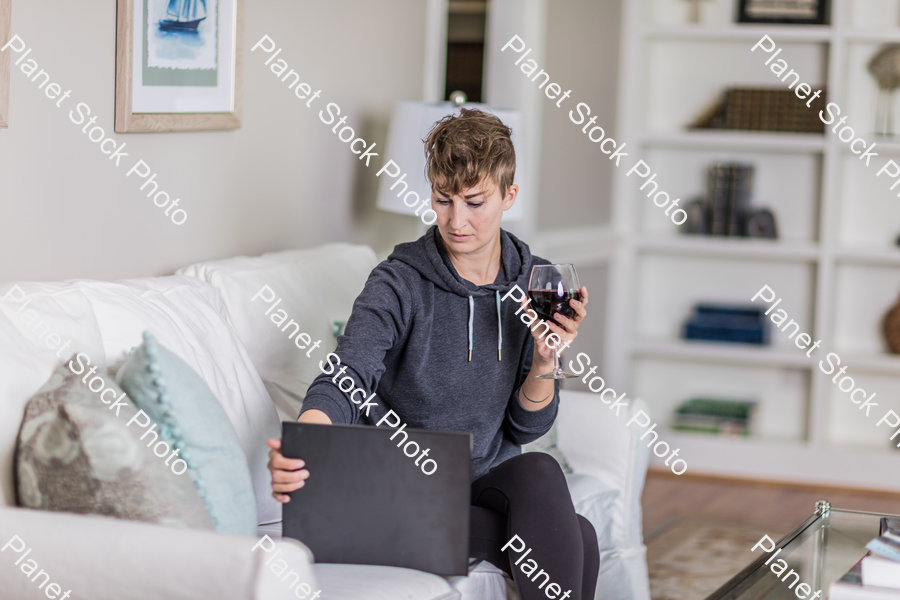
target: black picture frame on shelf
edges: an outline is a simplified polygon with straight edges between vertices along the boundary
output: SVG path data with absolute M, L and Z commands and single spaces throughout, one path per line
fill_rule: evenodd
M 775 23 L 801 25 L 824 25 L 827 21 L 828 0 L 739 0 L 737 23 Z

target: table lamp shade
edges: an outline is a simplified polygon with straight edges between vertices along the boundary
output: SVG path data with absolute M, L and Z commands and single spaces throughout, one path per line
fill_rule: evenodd
M 446 115 L 456 113 L 460 110 L 453 103 L 431 104 L 403 101 L 396 104 L 393 110 L 384 161 L 393 160 L 398 167 L 400 175 L 390 178 L 389 173 L 398 172 L 393 167 L 379 176 L 378 208 L 390 212 L 413 215 L 417 207 L 414 195 L 407 198 L 405 204 L 404 197 L 414 191 L 422 201 L 431 197 L 431 187 L 425 175 L 424 139 L 435 123 Z M 521 148 L 521 137 L 519 130 L 520 117 L 517 111 L 493 108 L 480 104 L 465 104 L 463 108 L 475 108 L 492 113 L 512 130 L 512 139 L 517 155 L 516 183 L 524 180 L 518 166 L 524 164 Z M 523 201 L 527 195 L 520 190 L 515 205 L 503 214 L 503 222 L 521 219 L 524 215 Z M 420 215 L 431 205 L 426 202 L 425 209 L 420 209 Z M 402 183 L 398 183 L 404 172 L 406 176 Z M 408 189 L 404 189 L 404 183 L 408 184 Z

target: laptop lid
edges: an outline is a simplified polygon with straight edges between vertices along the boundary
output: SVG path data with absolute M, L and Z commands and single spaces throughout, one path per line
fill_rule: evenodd
M 283 507 L 283 536 L 300 540 L 310 548 L 319 563 L 346 563 L 405 567 L 443 575 L 466 575 L 469 546 L 470 467 L 470 433 L 406 429 L 390 440 L 397 430 L 368 426 L 326 425 L 283 422 L 282 452 L 286 457 L 304 459 L 310 475 L 303 487 L 291 493 L 291 501 Z

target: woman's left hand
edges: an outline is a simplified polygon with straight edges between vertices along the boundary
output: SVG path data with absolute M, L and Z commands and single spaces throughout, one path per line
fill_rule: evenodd
M 572 318 L 568 318 L 558 313 L 553 314 L 553 318 L 559 325 L 550 321 L 546 321 L 550 328 L 550 332 L 546 334 L 544 327 L 535 327 L 536 320 L 532 325 L 532 335 L 535 341 L 535 355 L 534 360 L 553 365 L 554 355 L 562 346 L 575 340 L 579 326 L 586 316 L 586 306 L 588 302 L 588 291 L 583 285 L 579 290 L 581 297 L 581 301 L 570 299 L 569 306 L 576 311 Z M 555 338 L 550 338 L 551 332 L 563 340 L 559 343 L 553 343 L 552 348 L 547 342 L 548 338 L 553 342 L 557 342 Z

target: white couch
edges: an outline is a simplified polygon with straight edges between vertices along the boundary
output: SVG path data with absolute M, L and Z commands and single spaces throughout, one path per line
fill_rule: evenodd
M 295 418 L 300 399 L 318 369 L 317 362 L 336 346 L 332 326 L 347 319 L 352 301 L 376 260 L 368 247 L 334 244 L 310 250 L 282 252 L 253 258 L 242 257 L 187 267 L 174 276 L 110 282 L 75 280 L 56 283 L 18 282 L 0 284 L 0 471 L 0 548 L 17 535 L 32 551 L 30 555 L 75 600 L 267 599 L 297 598 L 265 565 L 263 551 L 251 552 L 258 539 L 163 527 L 102 517 L 37 511 L 14 507 L 13 458 L 16 437 L 26 401 L 44 384 L 53 369 L 78 350 L 90 355 L 93 363 L 115 368 L 145 329 L 194 368 L 216 394 L 235 428 L 248 459 L 256 491 L 261 534 L 279 530 L 280 506 L 270 497 L 265 438 L 279 436 L 279 417 Z M 596 599 L 649 600 L 644 547 L 642 543 L 640 500 L 649 452 L 637 439 L 634 428 L 625 427 L 626 415 L 617 418 L 592 394 L 564 391 L 557 424 L 558 445 L 575 472 L 568 479 L 576 509 L 592 521 L 601 539 L 602 561 Z M 489 600 L 515 597 L 507 577 L 487 563 L 474 566 L 468 577 L 445 578 L 406 569 L 352 565 L 315 564 L 308 548 L 292 539 L 274 542 L 281 555 L 324 600 L 451 599 Z M 285 345 L 292 343 L 265 316 L 260 300 L 250 300 L 263 283 L 280 294 L 305 333 L 324 342 L 311 358 Z M 46 597 L 15 565 L 11 547 L 0 553 L 0 589 L 5 600 Z M 32 309 L 35 321 L 22 322 Z

